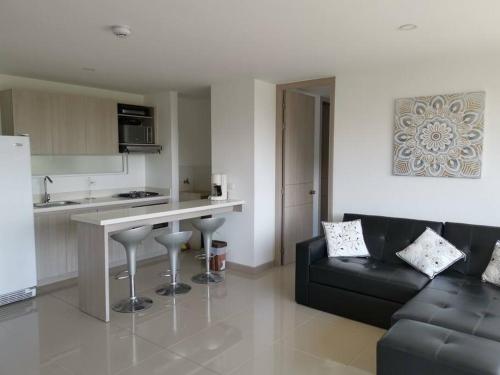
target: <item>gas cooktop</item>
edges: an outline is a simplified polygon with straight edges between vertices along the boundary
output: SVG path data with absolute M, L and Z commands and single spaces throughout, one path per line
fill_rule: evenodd
M 118 194 L 119 197 L 126 198 L 143 198 L 157 196 L 160 194 L 155 192 L 141 191 L 129 191 L 131 192 Z

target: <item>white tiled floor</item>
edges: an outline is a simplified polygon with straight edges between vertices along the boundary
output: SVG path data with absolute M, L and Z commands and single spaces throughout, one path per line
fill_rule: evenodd
M 294 267 L 290 266 L 274 269 L 253 277 L 227 272 L 225 283 L 209 287 L 194 284 L 189 281 L 191 276 L 202 269 L 190 254 L 184 254 L 182 261 L 184 279 L 194 287 L 190 293 L 176 298 L 157 296 L 153 289 L 162 281 L 157 275 L 166 268 L 165 262 L 140 268 L 137 276 L 138 294 L 150 296 L 155 301 L 152 308 L 140 314 L 112 314 L 111 323 L 106 324 L 84 314 L 77 309 L 78 292 L 76 287 L 65 289 L 27 301 L 0 308 L 0 375 L 99 375 L 118 374 L 191 375 L 228 374 L 234 375 L 259 374 L 313 375 L 328 374 L 364 374 L 375 373 L 375 354 L 376 342 L 384 332 L 380 329 L 298 305 L 294 301 Z M 127 295 L 127 282 L 112 279 L 111 284 L 111 300 L 115 301 Z

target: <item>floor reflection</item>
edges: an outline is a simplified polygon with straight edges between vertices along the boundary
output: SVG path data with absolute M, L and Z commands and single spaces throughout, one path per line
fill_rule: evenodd
M 168 268 L 165 262 L 138 268 L 137 282 L 139 294 L 153 299 L 153 307 L 135 314 L 123 314 L 112 312 L 110 323 L 104 323 L 78 311 L 78 290 L 75 286 L 33 299 L 0 308 L 0 375 L 69 375 L 186 374 L 302 374 L 306 372 L 321 374 L 366 374 L 375 372 L 375 342 L 383 334 L 382 330 L 313 310 L 294 302 L 294 270 L 292 266 L 277 268 L 256 276 L 249 276 L 227 272 L 223 283 L 208 286 L 192 283 L 189 278 L 200 271 L 200 265 L 188 254 L 182 254 L 182 277 L 193 287 L 189 293 L 170 297 L 156 295 L 155 290 L 163 281 L 158 274 Z M 128 294 L 127 286 L 111 279 L 111 301 L 119 300 Z

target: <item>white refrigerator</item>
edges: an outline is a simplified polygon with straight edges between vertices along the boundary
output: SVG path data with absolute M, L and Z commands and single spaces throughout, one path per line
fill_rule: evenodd
M 14 136 L 0 136 L 0 305 L 11 303 L 35 296 L 37 279 L 36 270 L 36 262 L 33 207 L 31 171 L 30 143 L 28 137 Z

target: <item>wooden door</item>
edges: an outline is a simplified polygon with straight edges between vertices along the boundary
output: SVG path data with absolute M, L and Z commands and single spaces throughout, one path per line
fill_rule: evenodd
M 283 147 L 283 184 L 284 188 L 283 201 L 282 230 L 283 264 L 295 262 L 295 243 L 311 238 L 313 234 L 313 205 L 314 155 L 314 131 L 315 101 L 313 97 L 292 91 L 285 91 L 285 97 Z
M 16 89 L 12 93 L 13 117 L 13 135 L 29 134 L 32 154 L 53 154 L 52 131 L 52 123 L 54 119 L 53 107 L 51 104 L 51 94 L 42 92 Z
M 110 99 L 94 98 L 86 98 L 87 103 L 86 106 L 87 113 L 86 122 L 86 153 L 98 155 L 114 154 L 118 153 L 118 133 L 117 112 L 116 101 Z
M 80 95 L 62 94 L 52 94 L 51 104 L 53 108 L 52 112 L 55 118 L 53 122 L 53 153 L 57 155 L 81 155 L 86 153 L 86 132 L 85 128 L 86 124 L 86 107 L 85 109 L 86 98 Z
M 321 115 L 321 152 L 320 161 L 321 165 L 320 178 L 320 189 L 321 193 L 320 206 L 320 217 L 321 221 L 328 221 L 328 208 L 329 204 L 328 201 L 329 183 L 328 179 L 329 173 L 329 157 L 330 153 L 329 144 L 330 110 L 330 103 L 322 100 Z

